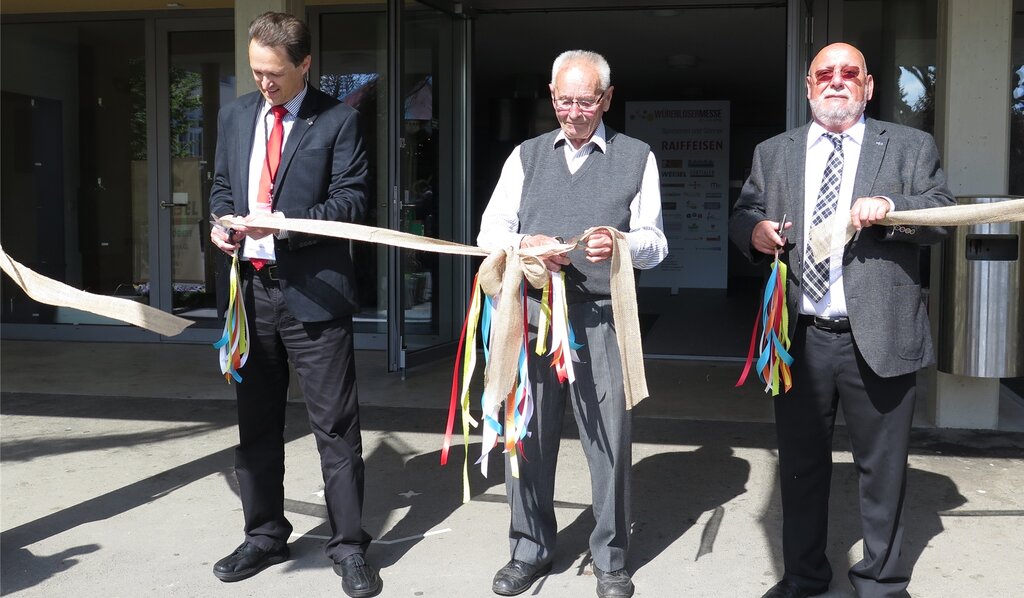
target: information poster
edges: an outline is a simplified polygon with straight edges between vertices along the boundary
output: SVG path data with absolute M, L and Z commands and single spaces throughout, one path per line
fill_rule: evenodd
M 649 143 L 657 160 L 661 182 L 661 193 L 664 229 L 670 254 L 658 267 L 644 272 L 640 279 L 641 286 L 679 288 L 727 288 L 727 236 L 729 165 L 729 101 L 662 101 L 658 102 L 626 102 L 626 134 Z

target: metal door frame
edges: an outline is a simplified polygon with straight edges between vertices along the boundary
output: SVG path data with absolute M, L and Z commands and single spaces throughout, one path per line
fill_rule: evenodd
M 457 215 L 455 225 L 457 239 L 468 240 L 469 230 L 468 199 L 469 183 L 469 111 L 471 48 L 471 22 L 462 12 L 461 3 L 436 0 L 414 0 L 432 9 L 450 15 L 453 26 L 453 76 L 458 92 L 453 99 L 455 129 L 452 133 L 456 150 L 452 153 L 454 179 L 460 182 L 453 186 L 453 209 Z M 404 0 L 388 0 L 388 152 L 389 228 L 398 229 L 400 221 L 401 196 L 402 103 L 403 35 Z M 389 372 L 401 371 L 404 377 L 407 368 L 453 355 L 458 338 L 413 351 L 407 351 L 404 340 L 405 332 L 401 254 L 398 248 L 390 247 L 388 251 L 388 321 L 387 360 Z M 468 288 L 469 274 L 469 258 L 460 258 L 455 261 L 461 265 L 453 269 L 453 288 Z M 463 292 L 454 296 L 452 308 L 455 314 L 464 313 L 467 300 Z

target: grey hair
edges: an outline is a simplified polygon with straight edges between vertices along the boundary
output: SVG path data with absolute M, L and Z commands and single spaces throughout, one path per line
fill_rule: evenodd
M 557 56 L 552 65 L 551 84 L 554 85 L 557 76 L 564 66 L 575 63 L 580 62 L 588 64 L 597 70 L 600 81 L 601 89 L 606 91 L 610 86 L 610 67 L 606 59 L 601 55 L 595 52 L 583 50 L 570 50 L 564 52 Z

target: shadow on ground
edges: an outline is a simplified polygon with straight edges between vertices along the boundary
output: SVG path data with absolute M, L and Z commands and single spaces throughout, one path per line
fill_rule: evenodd
M 660 452 L 635 463 L 633 495 L 634 530 L 629 567 L 635 571 L 661 554 L 708 512 L 696 558 L 714 549 L 714 534 L 730 500 L 746 491 L 751 465 L 733 454 L 734 448 L 775 448 L 773 424 L 635 418 L 633 442 L 660 446 Z M 371 559 L 386 568 L 398 561 L 428 532 L 436 528 L 462 505 L 462 445 L 454 445 L 448 467 L 439 466 L 439 450 L 418 454 L 401 440 L 404 432 L 436 434 L 439 447 L 446 413 L 440 409 L 362 408 L 363 429 L 384 432 L 384 438 L 367 458 L 365 526 L 382 542 L 373 545 Z M 128 419 L 182 424 L 162 432 L 89 436 L 83 429 L 71 441 L 65 436 L 1 439 L 0 462 L 19 462 L 77 451 L 98 450 L 203 434 L 235 426 L 235 409 L 232 401 L 124 398 L 2 393 L 0 411 L 5 416 L 58 416 L 74 430 L 76 419 Z M 100 550 L 100 544 L 81 545 L 47 557 L 33 555 L 29 546 L 87 523 L 108 519 L 155 500 L 214 473 L 233 479 L 233 447 L 197 457 L 125 486 L 0 532 L 0 560 L 4 565 L 0 593 L 6 594 L 31 587 L 77 564 L 76 557 Z M 906 549 L 915 563 L 929 541 L 943 530 L 940 514 L 965 502 L 950 477 L 911 469 L 907 507 Z M 1024 434 L 933 430 L 914 430 L 911 452 L 915 454 L 1020 458 L 1024 445 Z M 856 475 L 852 465 L 838 464 L 834 474 L 830 558 L 839 577 L 849 548 L 860 540 L 860 525 L 856 502 Z M 565 571 L 587 550 L 594 519 L 588 505 L 560 505 L 580 510 L 576 518 L 559 535 L 555 571 Z M 498 450 L 491 452 L 491 477 L 485 480 L 470 463 L 472 500 L 504 502 L 503 463 Z M 776 567 L 781 572 L 778 489 L 762 520 L 774 552 Z M 310 434 L 304 405 L 290 402 L 287 408 L 286 442 Z M 320 542 L 295 543 L 294 563 L 299 567 L 324 566 Z M 324 515 L 316 504 L 289 500 L 288 511 Z M 562 441 L 579 442 L 575 424 L 568 417 Z M 325 522 L 309 535 L 328 535 Z M 406 510 L 396 522 L 389 521 L 390 512 Z M 842 446 L 843 428 L 837 428 L 837 446 Z M 479 444 L 471 444 L 471 459 L 479 453 Z M 224 504 L 225 513 L 238 505 Z

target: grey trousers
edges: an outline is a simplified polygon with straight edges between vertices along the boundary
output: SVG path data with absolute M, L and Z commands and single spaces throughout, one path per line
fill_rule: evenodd
M 582 347 L 577 352 L 580 361 L 573 364 L 577 382 L 572 385 L 559 383 L 549 357 L 533 354 L 539 302 L 531 297 L 528 301 L 530 332 L 529 368 L 536 407 L 530 426 L 531 435 L 523 440 L 523 453 L 519 459 L 519 479 L 513 478 L 506 461 L 506 486 L 511 513 L 509 536 L 511 557 L 529 563 L 545 564 L 553 559 L 557 529 L 554 508 L 555 473 L 566 400 L 570 398 L 590 472 L 593 508 L 596 525 L 589 542 L 594 564 L 605 572 L 625 568 L 630 529 L 631 413 L 626 411 L 622 376 L 610 299 L 572 304 L 568 307 L 569 320 Z

